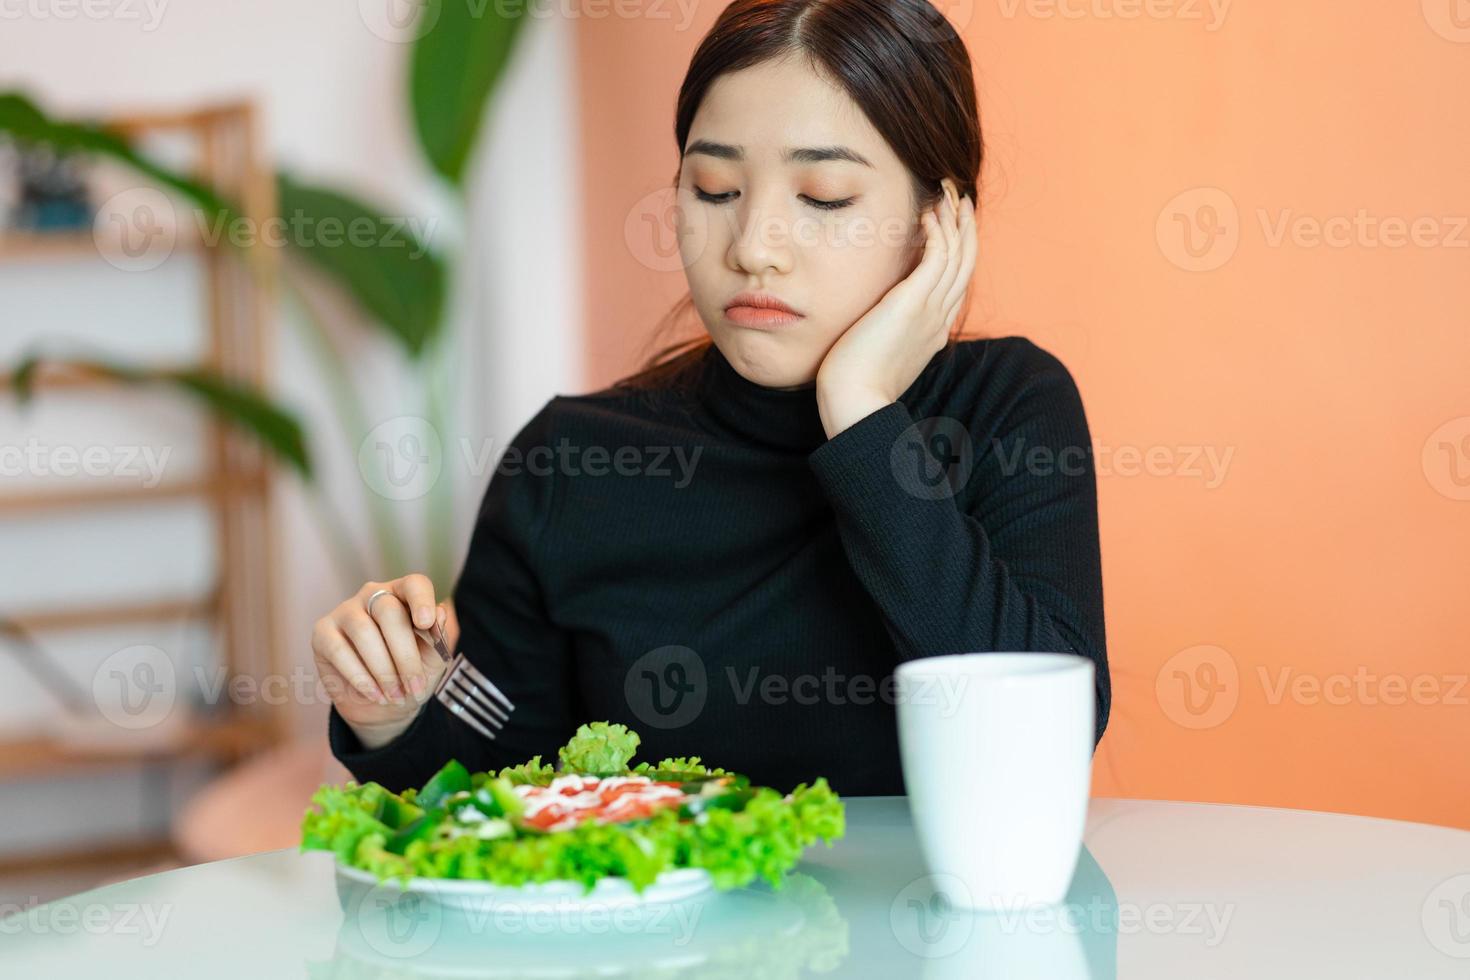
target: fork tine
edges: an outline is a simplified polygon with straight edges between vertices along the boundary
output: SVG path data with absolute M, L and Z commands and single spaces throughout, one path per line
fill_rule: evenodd
M 470 663 L 463 653 L 452 655 L 443 639 L 442 631 L 436 623 L 433 632 L 415 627 L 416 632 L 434 647 L 442 659 L 450 665 L 450 674 L 463 671 L 469 675 L 469 682 L 481 690 L 482 694 L 498 698 L 505 708 L 500 712 L 508 716 L 509 712 L 514 710 L 514 704 L 494 683 Z
M 507 712 L 514 710 L 514 705 L 499 689 L 492 681 L 480 672 L 477 668 L 461 655 L 462 669 L 479 688 L 495 696 L 502 702 Z
M 509 718 L 510 713 L 488 697 L 485 691 L 474 683 L 472 678 L 465 675 L 463 671 L 455 671 L 452 682 L 456 687 L 474 700 L 477 707 L 494 717 L 503 721 Z
M 484 701 L 482 694 L 476 690 L 463 678 L 457 676 L 452 678 L 447 688 L 453 691 L 457 699 L 476 711 L 479 716 L 493 724 L 498 728 L 503 726 L 504 721 L 508 719 L 508 715 L 502 712 L 495 706 Z
M 467 719 L 472 719 L 497 730 L 503 727 L 503 723 L 485 713 L 481 707 L 465 696 L 459 689 L 451 687 L 446 689 L 440 698 L 447 706 L 452 704 L 457 712 Z
M 452 695 L 446 691 L 435 697 L 454 714 L 473 728 L 487 739 L 493 740 L 496 736 L 477 720 L 473 716 L 462 704 L 454 700 Z

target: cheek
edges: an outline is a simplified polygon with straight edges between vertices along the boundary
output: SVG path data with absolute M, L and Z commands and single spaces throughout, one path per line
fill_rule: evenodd
M 825 244 L 809 253 L 809 267 L 819 271 L 823 282 L 822 295 L 827 299 L 825 315 L 844 329 L 870 310 L 892 287 L 906 277 L 916 263 L 912 245 L 898 232 L 891 229 L 885 232 L 874 231 L 843 244 Z

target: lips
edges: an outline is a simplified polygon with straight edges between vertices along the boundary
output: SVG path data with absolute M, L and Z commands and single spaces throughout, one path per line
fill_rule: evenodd
M 766 293 L 748 292 L 742 292 L 732 299 L 726 306 L 727 312 L 738 307 L 742 307 L 777 311 L 795 316 L 802 315 L 783 301 L 776 297 Z

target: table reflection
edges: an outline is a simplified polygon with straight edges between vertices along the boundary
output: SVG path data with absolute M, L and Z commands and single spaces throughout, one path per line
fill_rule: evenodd
M 305 962 L 310 978 L 537 977 L 589 977 L 730 978 L 864 975 L 863 964 L 883 964 L 882 975 L 972 980 L 977 977 L 1044 977 L 1050 980 L 1110 980 L 1116 976 L 1117 900 L 1106 874 L 1084 846 L 1068 896 L 1062 906 L 977 913 L 953 906 L 946 893 L 944 876 L 919 874 L 906 847 L 875 860 L 863 895 L 854 895 L 840 877 L 833 886 L 857 911 L 851 918 L 822 879 L 833 871 L 818 865 L 789 875 L 778 890 L 764 883 L 661 905 L 622 907 L 546 907 L 528 912 L 494 904 L 468 910 L 444 906 L 421 894 L 401 892 L 395 884 L 371 886 L 337 878 L 337 894 L 343 913 L 331 959 Z M 886 903 L 873 903 L 874 894 L 889 898 Z

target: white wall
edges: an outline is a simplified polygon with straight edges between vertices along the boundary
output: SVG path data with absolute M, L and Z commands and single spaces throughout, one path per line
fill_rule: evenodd
M 343 186 L 453 233 L 458 221 L 417 154 L 403 95 L 408 49 L 369 30 L 374 0 L 303 3 L 272 0 L 102 5 L 126 14 L 87 19 L 75 4 L 41 2 L 0 6 L 0 89 L 21 88 L 55 114 L 178 107 L 212 99 L 254 98 L 263 110 L 265 139 L 276 162 L 307 178 Z M 455 482 L 456 569 L 490 471 L 467 468 L 460 447 L 492 440 L 491 466 L 508 439 L 553 393 L 578 390 L 579 297 L 578 214 L 572 40 L 566 21 L 538 16 L 529 27 L 491 110 L 471 179 L 463 283 L 452 317 L 456 431 L 444 433 L 444 477 Z M 191 329 L 179 329 L 191 306 L 187 263 L 171 260 L 158 273 L 123 277 L 104 263 L 0 264 L 0 359 L 10 359 L 33 338 L 77 336 L 104 325 L 100 342 L 152 355 L 189 348 Z M 140 596 L 182 573 L 197 580 L 207 540 L 190 542 L 191 529 L 104 518 L 103 526 L 68 532 L 34 520 L 0 530 L 0 610 L 63 599 L 90 571 L 102 577 L 87 586 Z M 338 582 L 311 509 L 290 477 L 282 479 L 276 512 L 282 660 L 310 669 L 310 624 L 356 586 Z M 323 487 L 354 528 L 367 527 L 356 442 L 339 439 L 332 410 L 295 324 L 278 322 L 273 370 L 277 397 L 292 406 L 318 438 Z M 71 810 L 82 794 L 99 830 L 110 813 L 118 833 L 137 829 L 139 781 L 125 776 L 86 783 L 0 785 L 0 812 L 9 813 L 22 792 L 35 812 Z M 406 381 L 398 351 L 372 334 L 358 333 L 349 353 L 371 424 L 422 412 L 422 394 Z M 119 442 L 132 425 L 56 404 L 23 417 L 0 401 L 0 446 L 35 435 L 54 443 Z M 49 711 L 44 692 L 6 660 L 0 660 L 0 727 L 25 725 Z M 185 644 L 173 625 L 139 641 L 136 629 L 53 641 L 83 682 L 89 659 L 131 643 Z M 191 420 L 166 406 L 143 405 L 138 438 L 176 446 L 171 478 L 191 464 L 184 436 Z M 298 705 L 299 731 L 324 735 L 325 704 Z M 0 849 L 45 845 L 45 840 L 15 837 L 0 826 Z M 408 527 L 422 511 L 422 500 L 392 504 Z M 86 830 L 57 824 L 56 840 Z M 5 478 L 5 492 L 34 477 Z M 166 546 L 182 549 L 182 563 L 171 560 Z M 399 570 L 382 568 L 371 577 L 389 578 Z

